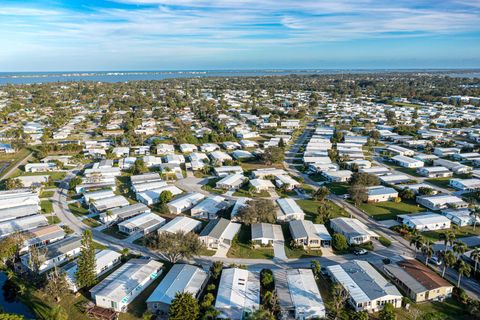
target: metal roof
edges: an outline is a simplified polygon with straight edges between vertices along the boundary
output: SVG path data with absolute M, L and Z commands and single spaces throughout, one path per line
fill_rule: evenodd
M 186 233 L 191 231 L 198 227 L 201 223 L 200 221 L 187 217 L 183 216 L 180 216 L 176 217 L 167 223 L 159 229 L 159 232 L 165 231 L 166 232 L 175 233 L 179 231 L 182 231 Z
M 201 289 L 203 284 L 207 278 L 207 273 L 198 267 L 186 264 L 175 264 L 170 270 L 146 301 L 147 303 L 152 302 L 161 302 L 169 305 L 174 298 L 177 292 L 189 292 L 195 297 Z

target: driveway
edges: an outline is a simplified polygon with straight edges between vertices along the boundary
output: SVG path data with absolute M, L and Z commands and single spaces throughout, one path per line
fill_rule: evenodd
M 274 256 L 276 259 L 287 260 L 287 257 L 285 252 L 285 248 L 284 241 L 280 240 L 277 240 L 273 242 Z

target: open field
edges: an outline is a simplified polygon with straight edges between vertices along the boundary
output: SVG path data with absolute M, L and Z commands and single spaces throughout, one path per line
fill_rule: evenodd
M 382 220 L 395 219 L 397 215 L 404 214 L 409 214 L 424 211 L 425 209 L 413 203 L 400 202 L 398 203 L 391 201 L 386 202 L 372 203 L 361 203 L 358 207 L 372 217 L 377 220 Z

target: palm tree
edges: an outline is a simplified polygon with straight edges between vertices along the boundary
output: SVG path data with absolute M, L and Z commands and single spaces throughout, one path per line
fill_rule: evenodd
M 460 287 L 460 283 L 462 275 L 463 276 L 465 276 L 469 277 L 471 272 L 471 268 L 470 265 L 466 263 L 462 260 L 460 260 L 458 264 L 458 278 L 457 287 L 461 288 Z
M 448 245 L 452 246 L 455 241 L 456 237 L 455 233 L 451 231 L 447 231 L 447 232 L 444 236 L 445 252 L 447 249 L 447 245 Z
M 470 257 L 474 262 L 474 273 L 478 272 L 477 271 L 478 262 L 480 261 L 480 248 L 476 248 L 471 252 Z
M 441 254 L 442 258 L 444 264 L 442 272 L 442 277 L 443 279 L 447 268 L 449 268 L 453 266 L 456 262 L 457 260 L 455 255 L 453 251 L 449 250 L 445 252 L 444 252 Z
M 434 252 L 432 246 L 432 241 L 428 240 L 426 240 L 421 249 L 422 252 L 425 256 L 425 263 L 428 267 L 428 259 L 429 259 L 433 256 Z
M 478 207 L 476 207 L 471 210 L 470 216 L 472 216 L 473 220 L 473 230 L 475 230 L 477 222 L 477 220 L 480 215 L 480 208 Z
M 415 251 L 415 255 L 417 254 L 417 250 L 421 248 L 422 247 L 424 242 L 424 238 L 420 235 L 415 235 L 417 236 L 412 237 L 410 241 L 410 246 L 412 246 L 413 244 Z
M 453 250 L 456 254 L 458 260 L 462 254 L 466 252 L 467 248 L 467 246 L 461 241 L 456 241 L 453 245 Z

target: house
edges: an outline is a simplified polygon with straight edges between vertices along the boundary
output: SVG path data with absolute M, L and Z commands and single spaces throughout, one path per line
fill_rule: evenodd
M 136 186 L 138 184 L 155 181 L 160 181 L 161 179 L 159 173 L 153 172 L 148 172 L 150 173 L 146 173 L 138 175 L 134 175 L 130 176 L 130 179 L 132 186 Z
M 476 220 L 477 226 L 480 222 L 480 218 L 475 218 L 471 211 L 467 208 L 463 209 L 452 209 L 442 210 L 442 212 L 441 213 L 453 223 L 458 226 L 462 227 L 463 226 L 473 225 Z
M 281 227 L 280 225 L 271 224 L 267 223 L 256 223 L 251 225 L 251 239 L 254 244 L 258 246 L 272 246 L 275 241 L 280 241 L 283 243 L 284 239 Z
M 290 319 L 301 320 L 325 318 L 326 312 L 324 303 L 313 274 L 312 270 L 308 269 L 296 269 L 280 270 L 273 271 L 275 282 L 275 290 L 278 298 L 278 302 L 280 309 L 281 319 Z
M 297 204 L 294 199 L 288 198 L 280 198 L 276 200 L 276 202 L 280 208 L 279 212 L 277 209 L 277 220 L 283 221 L 298 220 L 303 220 L 305 215 L 303 210 Z
M 455 148 L 447 148 L 435 147 L 433 153 L 439 157 L 446 157 L 452 155 L 459 154 L 461 151 L 461 149 Z
M 280 175 L 287 175 L 287 173 L 286 171 L 282 169 L 270 168 L 264 168 L 260 169 L 257 169 L 251 172 L 253 178 L 261 179 L 269 177 L 274 177 Z
M 186 195 L 176 199 L 172 201 L 167 204 L 168 207 L 170 212 L 174 214 L 180 214 L 192 208 L 206 197 L 203 194 L 196 192 L 193 193 L 190 193 Z
M 173 145 L 167 144 L 161 143 L 163 144 L 158 144 L 156 147 L 156 152 L 158 155 L 162 155 L 173 154 L 175 151 L 175 149 Z
M 476 178 L 471 178 L 469 179 L 450 179 L 449 181 L 449 185 L 454 188 L 458 190 L 469 192 L 477 191 L 480 190 L 480 179 Z
M 415 152 L 412 150 L 396 145 L 391 145 L 387 147 L 386 150 L 394 154 L 404 156 L 414 156 Z
M 180 144 L 179 148 L 182 153 L 192 153 L 197 151 L 198 149 L 195 145 L 191 144 Z
M 220 319 L 241 320 L 245 319 L 248 315 L 259 308 L 260 300 L 260 286 L 259 275 L 247 270 L 238 268 L 229 268 L 222 271 L 215 304 L 215 309 L 221 313 L 217 316 Z
M 169 164 L 181 164 L 185 163 L 185 158 L 183 155 L 175 154 L 169 154 L 165 156 L 165 162 Z
M 434 166 L 442 166 L 457 174 L 467 174 L 472 172 L 472 167 L 461 164 L 457 162 L 443 159 L 438 159 L 433 161 Z
M 240 141 L 240 146 L 241 144 L 242 148 L 256 148 L 258 147 L 258 143 L 254 141 L 248 140 L 247 140 L 244 139 Z
M 424 166 L 424 162 L 410 157 L 399 155 L 395 156 L 390 159 L 395 162 L 399 165 L 406 168 L 420 168 Z
M 224 177 L 228 175 L 235 174 L 243 174 L 243 170 L 241 166 L 222 166 L 220 167 L 216 167 L 213 169 L 216 176 L 220 177 Z
M 42 162 L 40 163 L 29 163 L 25 164 L 25 172 L 32 173 L 41 172 L 45 172 L 55 170 L 57 169 L 57 165 L 56 164 L 51 162 L 47 162 L 47 163 Z
M 364 168 L 366 169 L 361 168 L 360 167 L 359 172 L 366 173 L 378 176 L 382 176 L 387 175 L 391 173 L 391 171 L 389 168 L 381 166 L 376 166 L 378 167 Z
M 192 265 L 184 264 L 175 264 L 148 298 L 146 302 L 148 310 L 153 313 L 168 313 L 171 303 L 177 293 L 183 292 L 187 292 L 191 294 L 195 297 L 198 297 L 208 277 L 207 273 L 200 268 Z
M 220 180 L 216 183 L 216 188 L 227 190 L 236 190 L 241 187 L 241 185 L 245 182 L 247 178 L 242 174 L 244 173 L 239 173 L 235 174 L 232 174 L 225 176 Z
M 294 188 L 298 188 L 301 184 L 301 183 L 291 177 L 292 176 L 286 175 L 278 175 L 280 176 L 276 176 L 274 181 L 276 186 L 279 188 L 284 188 L 287 190 L 293 190 Z
M 404 174 L 392 174 L 388 175 L 380 176 L 379 179 L 383 184 L 388 185 L 393 185 L 405 183 L 410 182 L 412 179 L 408 176 Z
M 450 170 L 444 167 L 440 166 L 437 166 L 433 167 L 428 167 L 418 168 L 416 172 L 422 176 L 430 178 L 434 178 L 451 177 L 453 174 Z
M 429 212 L 425 213 L 400 215 L 397 216 L 397 220 L 401 223 L 406 225 L 411 228 L 421 231 L 428 231 L 448 229 L 451 227 L 451 221 L 447 218 L 445 216 Z
M 439 193 L 441 191 L 434 186 L 430 184 L 424 183 L 418 183 L 416 184 L 411 184 L 401 185 L 397 187 L 401 190 L 408 189 L 409 189 L 413 191 L 416 195 L 420 195 L 421 193 L 421 189 L 427 189 L 431 191 L 431 195 L 434 195 Z
M 241 224 L 237 223 L 234 223 L 229 220 L 222 218 L 210 221 L 201 232 L 199 236 L 200 241 L 205 244 L 207 248 L 212 249 L 217 249 L 221 246 L 230 246 L 232 241 L 235 236 L 240 230 Z
M 121 263 L 121 254 L 112 250 L 107 249 L 96 252 L 95 257 L 95 273 L 97 277 L 101 276 L 109 271 L 117 265 Z M 76 260 L 62 268 L 62 270 L 65 272 L 67 281 L 70 288 L 73 292 L 77 292 L 80 288 L 77 287 L 76 279 L 75 275 L 78 269 L 77 260 Z
M 53 243 L 64 238 L 66 234 L 64 230 L 60 226 L 56 225 L 49 225 L 35 228 L 24 233 L 25 238 L 24 245 L 20 250 L 21 253 L 28 251 L 30 247 L 34 246 L 37 247 L 42 247 L 51 243 Z
M 129 205 L 130 203 L 124 196 L 118 195 L 115 196 L 101 199 L 99 199 L 93 202 L 91 202 L 89 206 L 91 211 L 94 213 L 99 213 L 119 207 L 123 207 Z
M 441 277 L 435 272 L 420 262 L 414 259 L 409 259 L 393 263 L 384 265 L 384 272 L 409 298 L 415 302 L 419 302 L 435 300 L 443 301 L 443 299 L 450 297 L 453 291 L 453 285 L 452 285 Z
M 262 179 L 251 179 L 249 182 L 250 184 L 253 188 L 255 192 L 260 193 L 260 192 L 265 191 L 273 190 L 276 188 L 270 180 Z
M 230 202 L 226 200 L 226 198 L 216 195 L 218 196 L 211 196 L 203 200 L 192 208 L 191 209 L 191 216 L 195 218 L 212 219 L 216 219 L 219 212 L 226 209 L 230 206 Z
M 158 167 L 160 167 L 162 163 L 162 158 L 160 157 L 152 156 L 148 155 L 143 157 L 143 161 L 145 165 L 149 168 Z
M 108 309 L 112 309 L 118 312 L 126 312 L 128 304 L 134 300 L 139 295 L 160 275 L 163 264 L 157 261 L 149 259 L 131 259 L 90 290 L 91 295 L 97 306 Z
M 151 212 L 149 208 L 145 204 L 141 203 L 134 203 L 136 204 L 129 205 L 122 207 L 116 208 L 100 214 L 100 221 L 103 223 L 107 223 L 115 221 L 122 221 L 141 214 Z
M 352 171 L 348 170 L 339 170 L 335 171 L 324 171 L 322 172 L 322 176 L 324 176 L 327 181 L 332 182 L 348 182 L 351 177 L 353 173 Z
M 145 212 L 145 213 L 135 216 L 124 221 L 118 224 L 119 231 L 130 235 L 136 233 L 141 233 L 142 235 L 146 235 L 151 232 L 156 230 L 165 224 L 165 219 L 156 214 L 149 212 Z
M 45 252 L 41 251 L 39 255 L 39 260 L 42 263 L 38 267 L 38 272 L 42 273 L 64 263 L 80 254 L 81 244 L 81 238 L 79 237 L 71 236 L 55 242 L 45 247 Z M 37 271 L 32 269 L 32 265 L 30 262 L 31 257 L 30 252 L 20 257 L 23 265 L 27 268 L 34 272 Z
M 370 187 L 366 187 L 368 196 L 367 198 L 367 202 L 381 202 L 394 200 L 399 197 L 398 196 L 398 192 L 394 189 L 389 187 L 379 186 L 374 186 Z
M 116 196 L 112 189 L 103 189 L 101 190 L 94 191 L 88 192 L 84 192 L 81 199 L 85 204 L 89 204 L 95 202 L 99 200 L 108 198 Z
M 331 277 L 332 281 L 341 284 L 346 291 L 349 297 L 348 301 L 357 312 L 361 311 L 374 312 L 381 310 L 386 303 L 391 303 L 396 308 L 401 308 L 403 297 L 395 286 L 388 281 L 366 261 L 354 260 L 343 263 L 326 267 L 328 273 Z
M 49 224 L 47 219 L 46 219 L 45 215 L 41 214 L 36 214 L 0 222 L 0 239 L 4 238 L 16 232 L 20 232 L 27 231 L 40 227 L 45 226 Z
M 162 193 L 167 191 L 171 193 L 173 197 L 183 193 L 183 191 L 177 187 L 173 185 L 163 185 L 165 186 L 160 186 L 149 188 L 146 190 L 142 192 L 137 193 L 136 195 L 136 199 L 140 202 L 146 205 L 150 205 L 158 203 L 160 201 L 160 197 Z M 158 185 L 162 184 L 164 184 L 159 182 Z
M 15 153 L 15 149 L 13 148 L 12 148 L 11 144 L 0 143 L 0 153 Z
M 214 151 L 209 154 L 209 155 L 213 163 L 223 164 L 223 162 L 232 160 L 232 157 L 226 153 L 222 151 Z
M 237 160 L 242 160 L 255 158 L 255 157 L 251 152 L 244 150 L 236 150 L 232 152 L 232 157 Z
M 124 157 L 128 157 L 130 152 L 130 148 L 128 147 L 116 147 L 114 148 L 113 148 L 112 152 L 117 158 Z
M 309 248 L 330 247 L 332 239 L 328 231 L 324 225 L 320 224 L 313 224 L 313 222 L 308 220 L 294 220 L 289 222 L 289 228 L 293 241 L 298 245 Z
M 205 143 L 200 146 L 200 150 L 203 152 L 212 152 L 216 150 L 219 150 L 220 148 L 217 144 L 211 143 Z
M 418 204 L 422 205 L 431 210 L 437 211 L 449 208 L 456 208 L 456 209 L 468 207 L 468 203 L 464 202 L 461 198 L 453 195 L 439 194 L 440 195 L 428 196 L 417 196 L 416 201 Z
M 353 218 L 349 218 L 339 217 L 330 220 L 330 226 L 334 232 L 344 235 L 350 245 L 354 245 L 361 244 L 371 241 L 373 239 L 377 239 L 380 237 L 364 224 L 358 220 Z
M 161 227 L 158 231 L 159 233 L 162 232 L 176 233 L 179 232 L 187 233 L 197 231 L 201 228 L 202 224 L 200 221 L 188 217 L 182 216 L 178 216 L 173 219 Z

